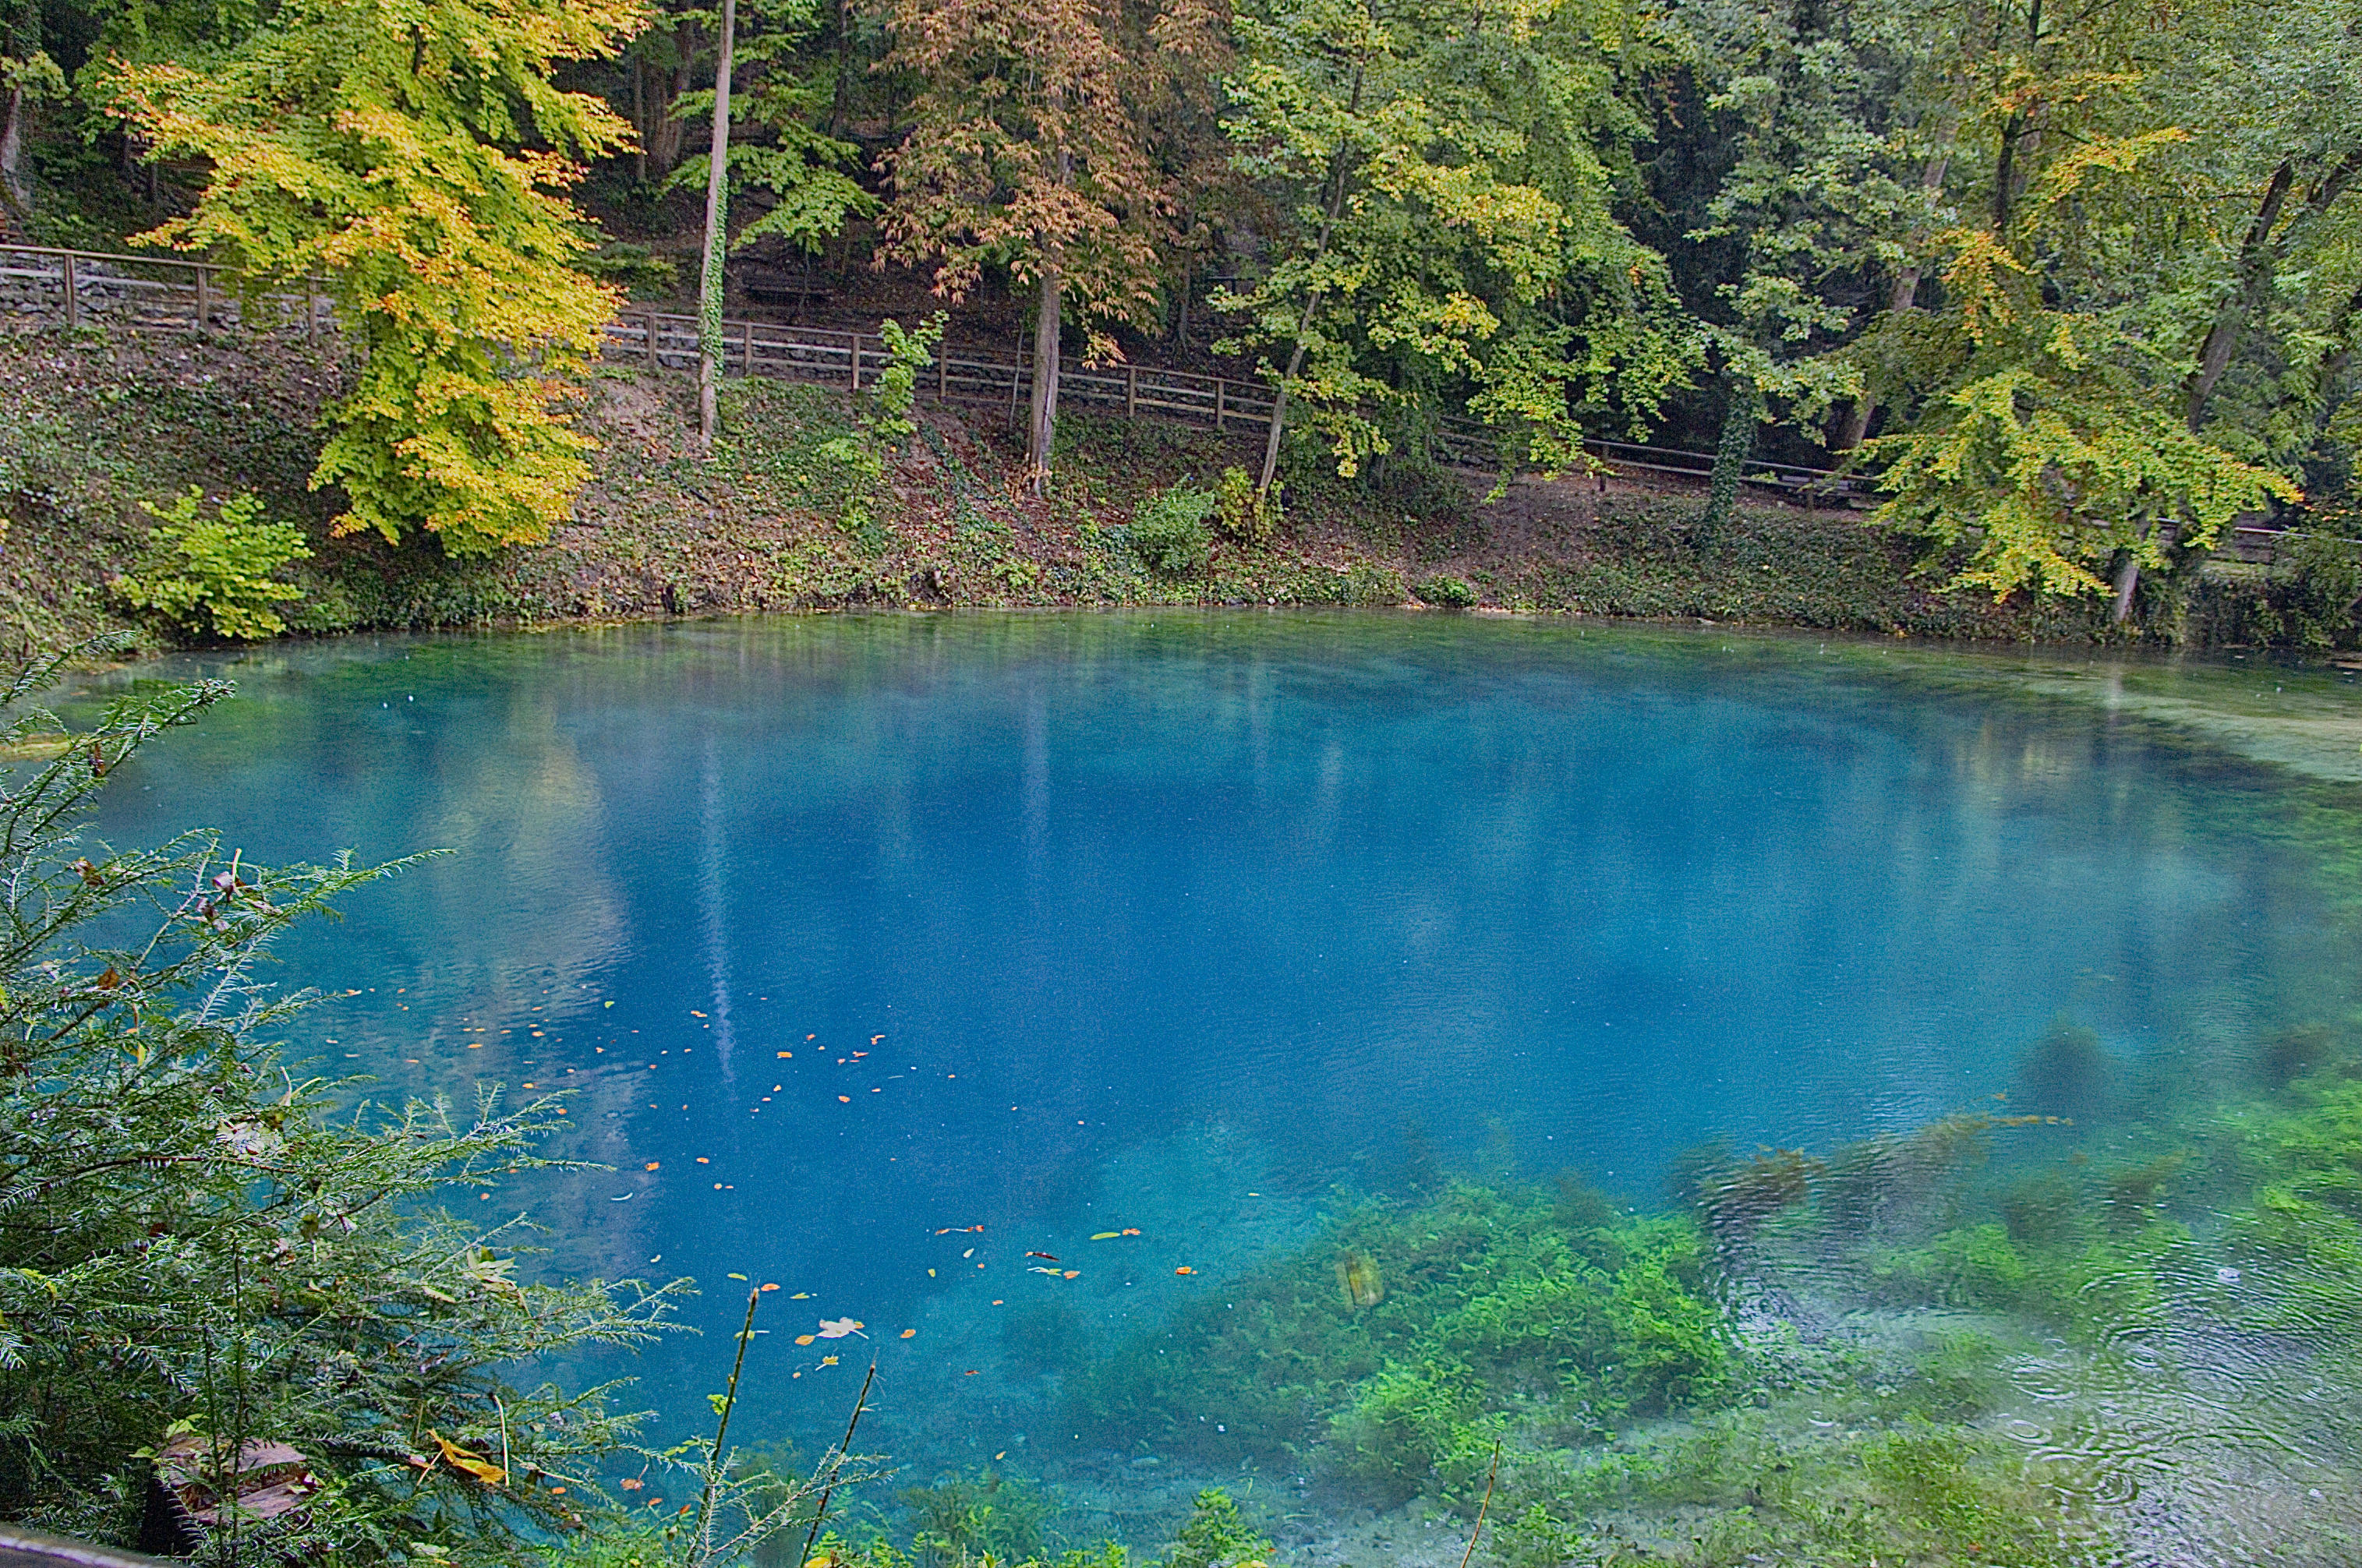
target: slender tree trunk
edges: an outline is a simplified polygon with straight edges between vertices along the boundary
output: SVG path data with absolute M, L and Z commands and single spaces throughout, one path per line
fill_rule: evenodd
M 2255 309 L 2268 273 L 2272 235 L 2295 178 L 2292 162 L 2284 159 L 2274 172 L 2239 252 L 2234 292 L 2224 301 L 2202 344 L 2197 362 L 2186 383 L 2186 425 L 2194 433 L 2202 429 L 2210 397 L 2228 367 L 2248 317 Z
M 1855 449 L 1866 437 L 1877 407 L 1876 394 L 1867 390 L 1856 400 L 1833 444 L 1833 450 L 1842 453 Z M 1915 261 L 1898 273 L 1891 287 L 1886 313 L 1892 317 L 1913 308 L 1924 270 Z M 1931 197 L 1940 191 L 1948 163 L 1948 152 L 1931 159 L 1923 172 L 1922 191 Z
M 699 410 L 701 444 L 707 452 L 711 450 L 718 421 L 718 389 L 724 345 L 722 328 L 727 211 L 726 192 L 735 0 L 723 0 L 717 66 L 705 218 L 704 253 L 701 277 Z
M 10 90 L 5 121 L 0 121 L 0 206 L 6 206 L 0 219 L 14 220 L 30 213 L 32 203 L 31 192 L 21 171 L 23 123 L 27 115 L 25 90 L 20 86 Z
M 1288 391 L 1300 370 L 1305 357 L 1304 340 L 1324 293 L 1317 284 L 1309 292 L 1297 329 L 1286 374 L 1275 392 L 1257 492 L 1259 503 L 1267 494 L 1274 479 L 1284 430 Z M 1330 196 L 1313 258 L 1316 268 L 1325 257 L 1342 211 L 1349 171 L 1341 137 L 1331 163 Z M 1364 71 L 1357 65 L 1349 98 L 1348 115 L 1357 115 L 1364 84 Z
M 837 52 L 835 80 L 828 130 L 832 137 L 842 137 L 849 108 L 853 71 L 853 0 L 839 0 L 837 10 Z
M 1728 401 L 1709 479 L 1708 503 L 1700 525 L 1700 534 L 1711 540 L 1729 520 L 1746 463 L 1750 459 L 1763 411 L 1762 390 L 1751 380 L 1731 374 Z
M 2114 575 L 2112 608 L 2110 619 L 2112 624 L 2121 624 L 2128 619 L 2140 578 L 2140 570 L 2137 554 L 2128 549 L 2124 554 Z
M 646 64 L 645 55 L 635 49 L 633 55 L 633 101 L 635 135 L 635 167 L 636 182 L 645 186 L 648 176 L 647 147 L 650 137 L 646 102 Z
M 1034 337 L 1034 353 L 1028 443 L 1029 468 L 1032 491 L 1037 497 L 1048 495 L 1057 404 L 1064 280 L 1055 260 L 1045 260 L 1042 267 Z

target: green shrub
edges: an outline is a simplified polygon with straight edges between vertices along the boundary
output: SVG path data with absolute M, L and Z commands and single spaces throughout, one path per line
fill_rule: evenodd
M 1281 485 L 1275 481 L 1267 492 L 1258 495 L 1253 479 L 1242 466 L 1226 466 L 1218 486 L 1215 512 L 1224 532 L 1245 543 L 1261 543 L 1275 532 L 1282 519 Z
M 1439 574 L 1424 578 L 1413 590 L 1418 599 L 1430 606 L 1448 609 L 1466 609 L 1477 605 L 1480 597 L 1476 589 L 1465 580 L 1454 576 Z
M 1342 603 L 1356 607 L 1391 607 L 1402 605 L 1408 596 L 1402 576 L 1392 569 L 1367 563 L 1357 563 L 1347 572 L 1341 591 Z
M 1191 488 L 1185 479 L 1139 506 L 1130 525 L 1129 541 L 1134 554 L 1151 570 L 1175 577 L 1204 569 L 1209 541 L 1208 520 L 1219 504 L 1216 493 Z
M 114 581 L 115 596 L 128 608 L 156 613 L 185 633 L 238 640 L 278 636 L 286 625 L 272 606 L 302 598 L 304 590 L 273 576 L 289 563 L 312 556 L 299 527 L 261 521 L 262 502 L 249 491 L 223 501 L 212 520 L 201 516 L 204 490 L 194 485 L 163 509 L 142 503 L 157 521 L 138 567 Z

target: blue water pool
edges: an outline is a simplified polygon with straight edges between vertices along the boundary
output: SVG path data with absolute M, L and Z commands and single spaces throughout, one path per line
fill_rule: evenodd
M 1576 1172 L 1619 1214 L 1678 1211 L 1715 1163 L 1895 1141 L 1959 1113 L 2072 1118 L 1999 1134 L 1987 1169 L 2097 1158 L 2263 1072 L 2271 1040 L 2355 1014 L 2356 926 L 2322 845 L 2344 831 L 2334 791 L 2123 714 L 1866 648 L 1802 640 L 1434 617 L 1148 615 L 761 620 L 540 635 L 352 642 L 184 663 L 236 677 L 240 699 L 149 752 L 107 798 L 105 831 L 124 842 L 204 822 L 266 861 L 445 850 L 283 948 L 285 978 L 330 990 L 301 1046 L 329 1069 L 374 1075 L 376 1094 L 569 1091 L 566 1156 L 607 1166 L 459 1198 L 546 1225 L 550 1268 L 700 1281 L 684 1335 L 625 1365 L 667 1441 L 702 1422 L 749 1285 L 766 1282 L 742 1431 L 811 1455 L 834 1440 L 873 1355 L 877 1399 L 863 1431 L 902 1471 L 855 1507 L 890 1525 L 895 1488 L 993 1465 L 1064 1501 L 1051 1536 L 1155 1535 L 1209 1476 L 1250 1486 L 1333 1562 L 1418 1555 L 1319 1532 L 1352 1508 L 1383 1523 L 1400 1497 L 1355 1496 L 1308 1446 L 1207 1410 L 1159 1408 L 1117 1436 L 1072 1420 L 1071 1387 L 1089 1365 L 1210 1343 L 1169 1335 L 1352 1208 L 1479 1182 L 1507 1190 Z M 2233 1485 L 2235 1442 L 2158 1459 L 2145 1438 L 2114 1450 L 2058 1432 L 2119 1541 L 2213 1541 L 2194 1501 Z M 2269 1480 L 2292 1500 L 2237 1525 L 2246 1543 L 2333 1540 L 2354 1506 L 2316 1490 L 2351 1461 L 2343 1437 L 2308 1429 Z M 1878 1335 L 1903 1307 L 1814 1300 L 1793 1237 L 1784 1276 L 1716 1230 L 1738 1310 Z M 2044 1420 L 2032 1395 L 2001 1391 L 1973 1420 L 1989 1432 Z M 1984 1326 L 2018 1375 L 2049 1341 Z M 1930 1287 L 1923 1307 L 1963 1322 L 1992 1306 Z M 2058 1377 L 2130 1398 L 2082 1359 Z M 2064 1068 L 2038 1045 L 2061 1031 L 2087 1044 Z M 2314 1382 L 2350 1402 L 2352 1388 L 2308 1350 Z M 2205 1246 L 2207 1201 L 2172 1222 Z M 847 1317 L 861 1332 L 795 1343 Z

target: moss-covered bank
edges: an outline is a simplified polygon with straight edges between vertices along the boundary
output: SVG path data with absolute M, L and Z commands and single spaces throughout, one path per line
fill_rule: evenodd
M 314 557 L 286 569 L 305 596 L 284 612 L 296 633 L 855 607 L 1087 607 L 1187 602 L 1482 607 L 1528 612 L 1708 620 L 1942 638 L 2085 641 L 2109 634 L 2094 605 L 2014 603 L 1941 591 L 1907 544 L 1862 528 L 1858 516 L 1752 506 L 1709 536 L 1697 497 L 1525 481 L 1491 500 L 1467 477 L 1402 469 L 1343 482 L 1308 451 L 1292 462 L 1284 520 L 1270 531 L 1165 520 L 1134 536 L 1143 504 L 1176 485 L 1210 492 L 1227 467 L 1253 462 L 1252 438 L 1073 416 L 1062 423 L 1061 485 L 1046 502 L 1025 494 L 1019 444 L 998 419 L 960 411 L 922 410 L 919 435 L 895 452 L 865 446 L 850 400 L 832 390 L 765 381 L 730 387 L 723 439 L 711 458 L 697 455 L 686 381 L 610 370 L 592 382 L 585 422 L 603 444 L 576 520 L 544 546 L 458 563 L 429 543 L 327 538 L 335 499 L 307 490 L 318 411 L 341 380 L 337 365 L 294 352 L 259 361 L 230 345 L 154 339 L 127 342 L 87 334 L 0 342 L 0 392 L 16 414 L 0 430 L 0 499 L 10 530 L 0 568 L 0 623 L 11 638 L 50 647 L 136 618 L 110 585 L 139 562 L 155 505 L 195 484 L 216 499 L 248 491 L 313 536 Z M 2290 637 L 2291 587 L 2254 569 L 2213 567 L 2154 594 L 2130 635 L 2201 646 Z M 141 629 L 157 643 L 177 633 L 149 620 Z M 2351 645 L 2350 618 L 2326 641 Z

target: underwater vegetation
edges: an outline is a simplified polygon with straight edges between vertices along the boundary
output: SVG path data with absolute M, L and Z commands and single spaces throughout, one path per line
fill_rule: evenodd
M 2104 1490 L 2038 1474 L 2000 1428 L 2022 1408 L 2010 1369 L 2067 1345 L 2094 1366 L 2119 1364 L 2133 1344 L 2169 1380 L 2174 1343 L 2270 1343 L 2348 1387 L 2362 1370 L 2362 1054 L 2348 1033 L 2319 1025 L 2280 1030 L 2254 1043 L 2255 1075 L 2212 1080 L 2214 1099 L 2146 1086 L 2087 1028 L 2061 1017 L 2027 1047 L 2005 1101 L 2026 1111 L 1965 1111 L 1827 1150 L 1705 1148 L 1676 1162 L 1674 1211 L 1636 1215 L 1570 1176 L 1549 1187 L 1453 1179 L 1405 1201 L 1345 1203 L 1315 1239 L 1065 1374 L 1061 1409 L 1085 1445 L 1288 1465 L 1343 1497 L 1382 1508 L 1411 1498 L 1473 1515 L 1496 1442 L 1504 1447 L 1489 1552 L 1509 1568 L 1623 1563 L 2065 1565 L 2113 1555 Z M 2358 1431 L 2328 1462 L 2362 1470 Z
M 1718 1402 L 1738 1375 L 1737 1346 L 1706 1286 L 1707 1244 L 1688 1216 L 1652 1216 L 1596 1224 L 1604 1201 L 1571 1202 L 1562 1192 L 1453 1184 L 1413 1204 L 1363 1203 L 1336 1217 L 1317 1242 L 1183 1309 L 1159 1331 L 1134 1337 L 1065 1380 L 1062 1410 L 1084 1443 L 1120 1448 L 1148 1446 L 1227 1463 L 1251 1457 L 1310 1465 L 1397 1500 L 1433 1486 L 1479 1482 L 1504 1410 L 1535 1413 L 1566 1432 L 1600 1436 L 1630 1418 Z
M 2027 1447 L 2023 1367 L 2074 1365 L 2136 1402 L 2207 1368 L 2177 1366 L 2178 1346 L 2227 1345 L 2281 1359 L 2329 1402 L 2282 1422 L 2258 1385 L 2241 1431 L 2304 1445 L 2337 1474 L 2362 1474 L 2362 1420 L 2337 1414 L 2362 1381 L 2362 1053 L 2351 1030 L 2314 1024 L 2254 1041 L 2255 1073 L 2219 1075 L 2212 1100 L 2140 1085 L 2088 1031 L 2063 1018 L 2027 1047 L 2009 1099 L 2042 1112 L 1965 1111 L 1825 1150 L 1703 1148 L 1677 1162 L 1673 1209 L 1636 1214 L 1570 1173 L 1546 1184 L 1446 1178 L 1396 1200 L 1344 1199 L 1308 1242 L 1179 1307 L 1148 1332 L 1095 1345 L 1062 1305 L 1011 1315 L 1003 1343 L 1050 1389 L 1084 1448 L 1302 1476 L 1294 1507 L 1414 1506 L 1455 1515 L 1463 1532 L 1494 1480 L 1482 1556 L 1496 1568 L 1597 1568 L 1623 1564 L 2066 1568 L 2094 1562 L 2213 1560 L 2152 1549 L 2063 1416 L 2047 1453 Z M 1269 1568 L 1276 1498 L 1204 1490 L 1160 1562 L 1110 1542 L 1085 1552 L 1058 1538 L 1059 1494 L 1011 1473 L 984 1469 L 899 1492 L 900 1514 L 847 1515 L 814 1561 L 827 1568 Z M 2335 1543 L 2263 1559 L 2323 1565 L 2353 1560 Z M 2106 1380 L 2145 1356 L 2132 1382 Z

